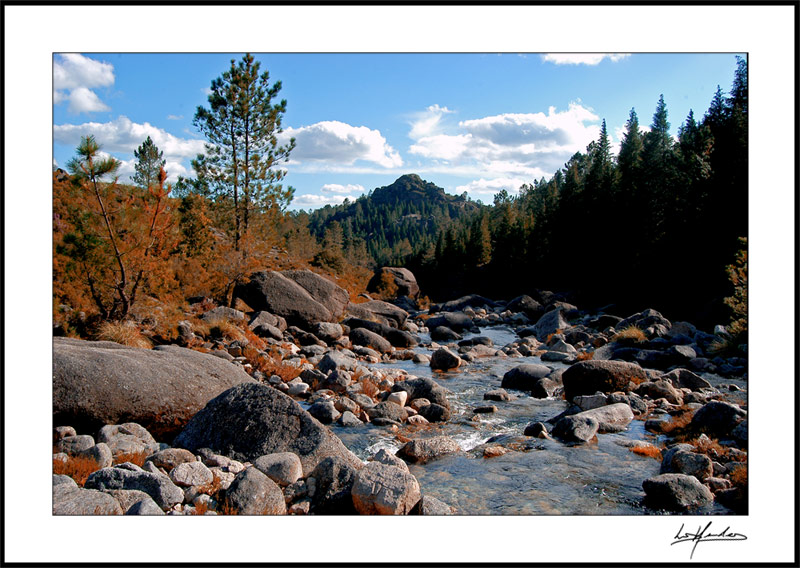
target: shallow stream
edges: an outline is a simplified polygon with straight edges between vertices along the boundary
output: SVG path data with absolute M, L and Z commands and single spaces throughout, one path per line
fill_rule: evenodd
M 423 465 L 410 465 L 410 470 L 418 479 L 423 492 L 456 507 L 462 515 L 634 515 L 660 513 L 642 506 L 642 481 L 659 473 L 660 461 L 633 453 L 626 445 L 635 440 L 656 441 L 655 435 L 645 431 L 643 420 L 634 420 L 625 431 L 615 434 L 598 434 L 596 443 L 570 447 L 551 439 L 525 438 L 523 450 L 489 458 L 468 451 L 498 435 L 521 436 L 525 426 L 532 422 L 544 422 L 562 412 L 568 405 L 563 399 L 538 399 L 518 391 L 508 390 L 518 398 L 507 402 L 483 401 L 483 393 L 500 387 L 503 375 L 511 368 L 526 363 L 544 364 L 552 368 L 564 366 L 560 363 L 542 362 L 538 357 L 490 358 L 476 359 L 458 372 L 434 373 L 428 365 L 404 361 L 371 365 L 375 369 L 401 368 L 416 376 L 432 378 L 450 391 L 452 417 L 448 423 L 411 433 L 401 428 L 400 433 L 412 437 L 446 435 L 456 440 L 465 452 L 447 456 Z M 366 425 L 353 428 L 333 426 L 333 430 L 358 457 L 365 460 L 383 448 L 394 453 L 404 444 L 390 429 Z M 500 348 L 518 338 L 508 327 L 482 328 L 480 335 L 491 338 L 495 348 Z M 494 404 L 499 411 L 489 414 L 480 414 L 477 421 L 472 420 L 473 407 Z M 729 510 L 717 503 L 702 512 L 714 514 L 729 514 Z M 429 348 L 419 346 L 414 351 L 430 354 Z M 429 342 L 429 337 L 421 333 L 423 343 Z M 479 334 L 465 334 L 465 340 Z

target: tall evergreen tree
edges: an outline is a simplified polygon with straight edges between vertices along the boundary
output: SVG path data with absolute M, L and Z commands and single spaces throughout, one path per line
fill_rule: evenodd
M 193 163 L 199 178 L 208 182 L 214 195 L 230 199 L 235 250 L 239 250 L 240 242 L 250 225 L 252 213 L 282 211 L 291 201 L 294 189 L 279 184 L 287 172 L 276 167 L 279 162 L 287 160 L 294 145 L 294 138 L 285 146 L 279 146 L 277 135 L 282 132 L 281 123 L 287 101 L 272 102 L 282 87 L 280 80 L 270 86 L 268 72 L 259 74 L 260 64 L 248 53 L 238 64 L 232 59 L 230 69 L 212 81 L 210 94 L 208 98 L 209 108 L 198 107 L 193 123 L 207 138 L 206 155 L 200 155 Z
M 147 189 L 158 183 L 159 171 L 167 165 L 162 153 L 153 142 L 149 135 L 146 140 L 134 151 L 134 155 L 137 160 L 135 167 L 135 173 L 132 179 L 133 183 L 138 186 Z

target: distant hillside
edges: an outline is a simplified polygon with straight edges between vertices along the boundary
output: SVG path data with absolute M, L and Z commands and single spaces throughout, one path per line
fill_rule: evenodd
M 309 227 L 312 233 L 321 239 L 333 224 L 338 224 L 341 228 L 344 245 L 360 239 L 364 241 L 368 255 L 379 265 L 400 263 L 411 253 L 426 248 L 434 248 L 439 231 L 448 227 L 452 222 L 480 209 L 481 205 L 463 196 L 450 195 L 434 184 L 423 180 L 416 174 L 405 174 L 388 186 L 377 188 L 354 201 L 337 206 L 326 206 L 310 214 Z

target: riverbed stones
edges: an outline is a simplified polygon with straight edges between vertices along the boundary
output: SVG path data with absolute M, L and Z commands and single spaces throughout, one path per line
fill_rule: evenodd
M 452 330 L 458 333 L 471 330 L 474 324 L 471 318 L 462 312 L 444 312 L 428 319 L 426 324 L 430 330 L 441 326 Z
M 434 403 L 422 406 L 417 413 L 429 422 L 445 422 L 449 420 L 451 416 L 450 408 Z
M 628 404 L 622 403 L 615 403 L 583 411 L 572 416 L 575 417 L 590 417 L 597 421 L 598 427 L 598 432 L 603 433 L 619 432 L 625 430 L 634 417 L 632 409 Z
M 382 401 L 365 410 L 373 422 L 377 419 L 387 419 L 402 423 L 408 418 L 407 410 L 399 405 L 392 402 Z
M 330 424 L 336 421 L 340 417 L 340 412 L 335 407 L 334 402 L 327 400 L 329 401 L 319 401 L 312 404 L 308 409 L 308 413 L 323 424 Z
M 432 354 L 430 362 L 431 369 L 436 370 L 447 371 L 458 368 L 463 362 L 461 358 L 446 347 L 441 347 Z
M 540 422 L 535 422 L 527 425 L 523 432 L 524 436 L 530 436 L 539 438 L 543 438 L 547 437 L 548 433 L 547 427 L 544 423 Z
M 663 457 L 660 469 L 660 473 L 678 473 L 695 476 L 701 483 L 713 475 L 713 468 L 712 461 L 707 455 L 695 453 L 685 447 L 687 444 L 680 444 L 666 452 Z
M 432 516 L 453 515 L 459 514 L 456 508 L 434 497 L 427 495 L 423 495 L 414 507 L 409 514 L 414 515 Z
M 166 448 L 155 453 L 147 457 L 147 461 L 151 461 L 155 466 L 169 471 L 178 465 L 185 463 L 189 463 L 197 461 L 195 455 L 185 449 L 175 448 Z
M 83 451 L 79 455 L 82 457 L 92 460 L 97 466 L 100 469 L 112 466 L 114 457 L 111 450 L 107 444 L 101 442 Z
M 571 326 L 564 317 L 560 308 L 556 308 L 547 312 L 541 316 L 532 329 L 533 335 L 540 341 L 546 341 L 549 336 L 564 330 Z
M 648 375 L 640 366 L 633 363 L 621 361 L 593 360 L 577 362 L 562 373 L 565 398 L 570 402 L 576 395 L 589 395 L 597 392 L 608 393 L 617 391 L 628 392 L 637 383 L 648 380 Z
M 709 382 L 690 370 L 679 368 L 671 371 L 662 375 L 661 379 L 669 381 L 677 388 L 688 388 L 694 391 L 700 391 L 704 389 L 710 389 L 712 385 Z
M 304 472 L 310 471 L 323 459 L 329 456 L 337 456 L 356 467 L 360 467 L 361 461 L 345 447 L 340 440 L 289 397 L 264 384 L 246 383 L 228 390 L 214 399 L 190 421 L 175 441 L 174 445 L 192 451 L 206 446 L 216 452 L 241 461 L 251 461 L 263 455 L 287 451 L 297 454 L 303 465 Z
M 78 455 L 96 445 L 93 437 L 89 435 L 75 435 L 62 438 L 54 444 L 56 452 L 65 453 L 72 456 Z
M 425 377 L 397 381 L 391 388 L 391 392 L 402 391 L 407 392 L 411 401 L 422 398 L 426 399 L 430 402 L 449 408 L 450 406 L 447 396 L 448 391 L 432 379 Z M 415 407 L 418 411 L 420 409 Z
M 125 511 L 124 515 L 135 516 L 161 516 L 165 515 L 164 511 L 151 499 L 138 501 Z
M 99 490 L 81 488 L 74 484 L 62 483 L 53 486 L 53 515 L 59 516 L 72 515 L 123 515 L 123 510 L 115 498 Z
M 683 404 L 683 394 L 675 388 L 672 383 L 666 380 L 658 380 L 656 381 L 646 381 L 638 385 L 634 392 L 641 396 L 648 396 L 653 400 L 657 400 L 663 398 L 672 404 L 679 405 Z
M 147 429 L 136 423 L 130 422 L 122 424 L 103 426 L 98 433 L 97 440 L 107 444 L 115 457 L 124 454 L 143 454 L 148 456 L 154 453 L 160 449 L 159 445 Z
M 371 460 L 402 469 L 408 472 L 408 467 L 405 461 L 404 461 L 395 455 L 389 452 L 385 449 L 380 449 L 371 459 Z
M 356 475 L 351 493 L 356 511 L 360 514 L 403 515 L 408 514 L 420 499 L 421 493 L 419 484 L 415 477 L 406 470 L 379 462 L 374 461 L 365 465 Z
M 53 339 L 53 419 L 55 423 L 69 424 L 82 431 L 96 431 L 104 425 L 135 422 L 160 439 L 169 442 L 198 411 L 211 399 L 234 385 L 254 381 L 243 369 L 211 355 L 176 346 L 157 346 L 151 350 L 123 346 L 112 342 L 95 342 L 58 337 Z
M 679 512 L 701 508 L 712 503 L 714 497 L 710 490 L 693 476 L 675 473 L 665 473 L 644 480 L 642 486 L 646 494 L 645 503 L 653 508 Z
M 225 498 L 227 506 L 236 515 L 286 515 L 286 506 L 283 493 L 278 485 L 270 478 L 255 467 L 250 467 L 237 474 L 226 493 Z
M 198 461 L 180 463 L 170 471 L 169 476 L 173 483 L 180 487 L 203 486 L 213 482 L 213 474 L 206 465 Z
M 363 319 L 376 321 L 401 329 L 405 323 L 408 317 L 408 312 L 390 303 L 378 300 L 372 300 L 362 303 L 348 305 L 347 312 L 352 316 Z
M 353 344 L 370 348 L 382 353 L 390 353 L 393 349 L 391 343 L 383 337 L 365 328 L 357 328 L 351 330 L 349 335 L 350 339 Z
M 483 399 L 486 400 L 506 402 L 514 399 L 513 395 L 510 395 L 504 388 L 499 388 L 488 391 L 483 395 Z
M 455 440 L 446 436 L 435 436 L 435 437 L 415 439 L 408 442 L 398 450 L 397 455 L 410 463 L 424 463 L 452 453 L 460 452 L 461 448 Z
M 378 292 L 382 281 L 388 278 L 397 288 L 397 297 L 406 296 L 415 299 L 419 296 L 420 290 L 415 277 L 413 273 L 406 268 L 396 267 L 380 267 L 375 273 L 367 285 L 367 292 Z

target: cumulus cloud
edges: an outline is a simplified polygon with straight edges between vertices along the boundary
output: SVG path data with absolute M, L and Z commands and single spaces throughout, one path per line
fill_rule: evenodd
M 617 62 L 630 56 L 630 53 L 549 53 L 542 55 L 542 60 L 546 62 L 551 62 L 557 65 L 588 65 L 592 66 L 598 64 L 606 58 L 613 62 Z
M 359 193 L 363 193 L 365 190 L 363 186 L 359 184 L 349 184 L 345 185 L 337 184 L 324 184 L 321 189 L 324 193 L 347 194 Z
M 457 193 L 462 193 L 466 191 L 471 197 L 487 201 L 487 197 L 491 198 L 497 193 L 504 189 L 512 195 L 518 193 L 520 186 L 526 183 L 530 183 L 531 179 L 503 177 L 499 178 L 486 179 L 482 178 L 473 180 L 466 184 L 455 187 Z
M 99 87 L 108 87 L 114 84 L 115 79 L 113 65 L 92 59 L 79 54 L 59 54 L 53 65 L 53 96 L 54 104 L 59 104 L 69 100 L 69 112 L 77 114 L 82 113 L 98 112 L 111 110 L 108 106 L 104 104 L 92 89 Z
M 112 152 L 132 153 L 149 135 L 158 148 L 164 152 L 165 157 L 179 158 L 192 157 L 199 153 L 204 152 L 204 141 L 199 139 L 187 139 L 177 137 L 146 122 L 142 124 L 136 123 L 124 116 L 119 116 L 116 120 L 104 123 L 90 122 L 77 125 L 72 124 L 54 125 L 54 138 L 55 142 L 72 146 L 77 146 L 80 141 L 81 136 L 93 135 L 104 150 Z
M 409 137 L 415 140 L 432 135 L 437 132 L 442 116 L 454 112 L 446 107 L 441 107 L 437 104 L 427 107 L 426 111 L 414 114 L 414 119 L 411 123 L 412 128 L 409 133 Z
M 114 153 L 116 158 L 122 161 L 122 165 L 118 173 L 120 181 L 127 182 L 129 176 L 133 175 L 135 160 L 132 156 L 134 152 L 149 135 L 154 143 L 164 154 L 169 182 L 175 182 L 178 176 L 189 176 L 191 171 L 182 163 L 184 159 L 194 157 L 205 150 L 204 140 L 179 138 L 168 132 L 146 122 L 142 124 L 135 123 L 124 116 L 119 116 L 116 120 L 104 123 L 88 122 L 77 125 L 70 124 L 54 125 L 54 142 L 72 147 L 77 147 L 82 136 L 93 135 L 104 152 Z
M 296 140 L 296 147 L 291 155 L 290 163 L 295 165 L 310 162 L 324 163 L 334 165 L 352 165 L 357 161 L 370 162 L 384 168 L 394 168 L 402 166 L 403 161 L 399 153 L 390 146 L 380 132 L 364 126 L 357 127 L 337 121 L 324 121 L 312 125 L 285 129 L 280 139 L 285 142 L 293 136 Z
M 500 177 L 530 175 L 535 172 L 550 175 L 577 151 L 583 151 L 589 143 L 599 136 L 599 117 L 589 109 L 577 103 L 571 103 L 566 111 L 557 111 L 555 107 L 550 107 L 547 113 L 510 113 L 469 120 L 460 121 L 454 132 L 422 137 L 408 149 L 411 153 L 428 159 L 442 161 L 438 164 L 452 168 L 465 167 Z
M 308 194 L 302 194 L 304 195 L 295 196 L 292 201 L 292 206 L 307 207 L 315 208 L 322 207 L 326 205 L 337 205 L 342 203 L 351 196 L 344 195 L 330 195 Z

